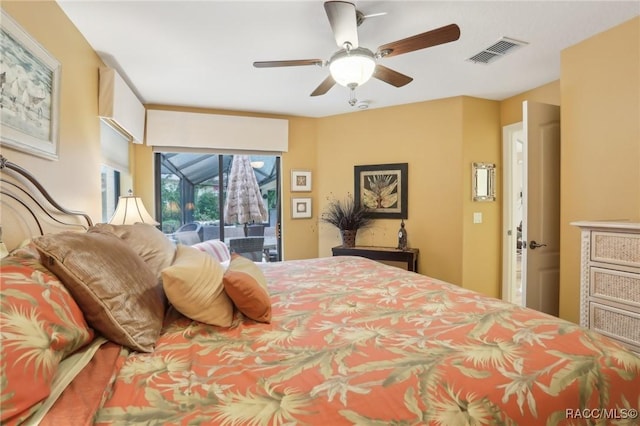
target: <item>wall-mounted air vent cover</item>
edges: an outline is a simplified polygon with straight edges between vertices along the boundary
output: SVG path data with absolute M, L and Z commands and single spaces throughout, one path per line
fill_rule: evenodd
M 519 48 L 528 44 L 529 43 L 504 37 L 495 43 L 478 53 L 467 59 L 469 61 L 476 63 L 482 63 L 487 64 Z

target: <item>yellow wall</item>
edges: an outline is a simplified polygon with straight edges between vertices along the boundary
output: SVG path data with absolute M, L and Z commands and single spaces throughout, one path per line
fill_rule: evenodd
M 283 260 L 313 258 L 318 257 L 318 200 L 317 179 L 320 173 L 320 169 L 317 159 L 316 119 L 299 117 L 289 117 L 289 151 L 282 156 L 282 184 L 283 200 L 282 209 L 283 231 Z M 310 170 L 312 174 L 312 193 L 294 193 L 290 192 L 291 184 L 291 170 Z M 312 219 L 291 219 L 292 197 L 312 197 Z
M 522 105 L 524 101 L 531 101 L 556 105 L 560 105 L 560 81 L 558 80 L 544 85 L 506 99 L 500 102 L 500 118 L 501 126 L 517 123 L 523 120 L 522 111 Z
M 462 230 L 459 219 L 462 212 L 462 200 L 460 196 L 463 186 L 460 165 L 462 157 L 461 97 L 364 111 L 320 119 L 318 125 L 318 161 L 320 172 L 317 176 L 320 214 L 325 207 L 329 197 L 343 198 L 354 193 L 354 166 L 393 163 L 408 163 L 408 220 L 405 221 L 409 246 L 420 248 L 419 265 L 420 272 L 458 283 L 463 282 L 460 264 L 462 249 Z M 375 220 L 374 226 L 357 234 L 357 245 L 396 246 L 400 220 Z M 319 256 L 330 256 L 332 247 L 341 244 L 338 230 L 328 224 L 320 223 Z
M 580 231 L 569 223 L 578 220 L 612 220 L 617 219 L 640 220 L 640 18 L 636 18 L 565 50 L 561 55 L 562 137 L 561 164 L 561 263 L 560 316 L 573 321 L 579 321 Z
M 51 161 L 23 153 L 4 146 L 1 147 L 2 153 L 7 159 L 28 169 L 44 184 L 54 198 L 64 206 L 72 209 L 86 211 L 93 218 L 100 218 L 101 207 L 100 160 L 100 147 L 98 110 L 98 69 L 103 63 L 84 38 L 69 22 L 66 16 L 55 2 L 24 2 L 2 1 L 0 6 L 53 56 L 61 63 L 59 146 L 59 160 Z
M 501 142 L 502 132 L 499 123 L 499 103 L 475 98 L 465 97 L 463 101 L 463 143 L 461 169 L 463 173 L 463 191 L 461 195 L 463 202 L 463 210 L 461 220 L 463 231 L 463 255 L 461 263 L 463 268 L 463 287 L 496 297 L 501 295 L 501 226 L 502 206 L 501 181 L 502 171 Z M 496 163 L 496 202 L 475 202 L 471 200 L 472 186 L 472 170 L 470 165 L 474 162 Z M 473 213 L 482 213 L 482 224 L 473 224 Z
M 330 197 L 342 198 L 354 192 L 354 166 L 390 163 L 408 163 L 409 175 L 407 228 L 409 245 L 420 249 L 419 268 L 422 273 L 497 296 L 498 287 L 499 247 L 494 248 L 500 220 L 497 203 L 471 203 L 471 161 L 499 162 L 499 111 L 497 102 L 465 97 L 457 97 L 318 119 L 318 161 L 320 173 L 316 175 L 321 214 Z M 357 245 L 396 246 L 400 220 L 375 220 L 374 227 L 358 232 Z M 328 256 L 332 247 L 340 244 L 339 231 L 330 225 L 320 223 L 319 255 Z M 472 225 L 472 211 L 482 211 L 485 215 L 484 224 Z M 470 247 L 464 248 L 464 242 L 483 242 L 481 256 Z

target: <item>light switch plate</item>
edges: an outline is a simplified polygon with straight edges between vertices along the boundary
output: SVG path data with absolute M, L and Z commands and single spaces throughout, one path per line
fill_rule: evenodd
M 476 224 L 482 223 L 482 213 L 480 212 L 474 212 L 473 215 L 473 223 Z

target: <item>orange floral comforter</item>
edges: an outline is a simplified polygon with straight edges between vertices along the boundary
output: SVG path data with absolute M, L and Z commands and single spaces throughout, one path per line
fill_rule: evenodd
M 359 258 L 337 257 L 263 265 L 273 304 L 272 324 L 255 323 L 238 314 L 231 329 L 207 326 L 176 315 L 168 319 L 154 354 L 123 353 L 119 359 L 117 375 L 95 420 L 101 424 L 324 425 L 356 424 L 379 425 L 402 424 L 410 425 L 579 424 L 638 424 L 637 411 L 640 401 L 640 358 L 609 340 L 569 322 L 496 300 L 420 275 Z

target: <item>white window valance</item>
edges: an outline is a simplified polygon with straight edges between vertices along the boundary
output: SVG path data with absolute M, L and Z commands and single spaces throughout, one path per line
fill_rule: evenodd
M 99 115 L 102 120 L 126 138 L 134 143 L 141 144 L 144 136 L 145 116 L 145 108 L 124 80 L 114 69 L 108 68 L 100 68 L 99 111 Z
M 159 110 L 147 110 L 146 131 L 146 144 L 153 147 L 200 148 L 226 150 L 284 152 L 288 151 L 288 120 L 279 119 L 225 115 Z

